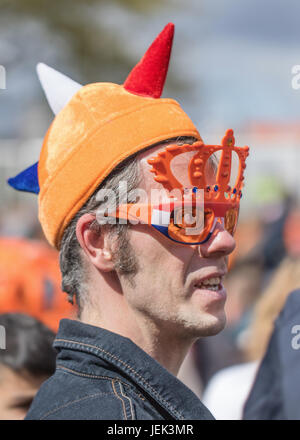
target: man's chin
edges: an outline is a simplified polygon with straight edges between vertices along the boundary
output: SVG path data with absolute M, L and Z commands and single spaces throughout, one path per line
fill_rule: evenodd
M 207 330 L 208 330 L 208 333 L 205 335 L 203 336 L 213 336 L 219 333 L 225 328 L 226 322 L 226 316 L 224 312 L 223 315 L 220 317 L 213 317 L 212 321 L 209 326 Z
M 187 333 L 194 337 L 202 337 L 213 336 L 221 332 L 224 328 L 226 324 L 226 316 L 224 311 L 217 314 L 219 315 L 205 314 L 199 322 L 195 322 L 186 328 Z

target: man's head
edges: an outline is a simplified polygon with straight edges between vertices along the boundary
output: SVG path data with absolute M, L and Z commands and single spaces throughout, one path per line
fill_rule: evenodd
M 35 395 L 43 381 L 55 372 L 55 361 L 56 353 L 52 346 L 55 334 L 36 319 L 26 315 L 17 313 L 9 313 L 0 315 L 0 325 L 5 328 L 6 338 L 6 349 L 0 349 L 0 419 L 23 419 L 26 414 Z

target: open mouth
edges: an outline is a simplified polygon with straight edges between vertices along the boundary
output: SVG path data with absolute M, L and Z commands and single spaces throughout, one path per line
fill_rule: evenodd
M 201 281 L 203 282 L 198 282 L 194 284 L 195 288 L 202 289 L 217 291 L 221 289 L 222 287 L 222 277 L 214 277 Z

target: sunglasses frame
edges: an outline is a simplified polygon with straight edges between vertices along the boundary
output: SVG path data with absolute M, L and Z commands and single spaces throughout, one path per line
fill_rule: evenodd
M 237 225 L 239 213 L 239 206 L 235 203 L 226 202 L 226 203 L 204 202 L 203 212 L 205 216 L 205 210 L 210 209 L 213 215 L 209 229 L 204 239 L 196 242 L 181 241 L 174 238 L 170 233 L 170 227 L 172 214 L 178 209 L 197 206 L 194 201 L 188 202 L 181 202 L 170 200 L 170 201 L 154 205 L 148 204 L 131 203 L 129 204 L 122 204 L 113 212 L 105 214 L 105 217 L 111 217 L 126 220 L 133 224 L 146 224 L 152 227 L 169 239 L 177 243 L 188 245 L 198 245 L 207 242 L 210 238 L 217 224 L 218 220 L 221 220 L 222 226 L 230 233 L 232 233 L 225 228 L 225 216 L 228 211 L 233 210 L 236 212 L 236 216 L 232 236 L 234 233 Z M 187 234 L 186 237 L 194 235 L 192 234 Z M 135 214 L 131 212 L 134 208 Z M 200 234 L 194 234 L 199 236 Z

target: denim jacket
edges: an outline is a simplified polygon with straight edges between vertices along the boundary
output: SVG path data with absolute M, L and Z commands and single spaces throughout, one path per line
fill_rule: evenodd
M 59 331 L 53 345 L 58 351 L 55 374 L 42 384 L 25 419 L 60 420 L 72 419 L 109 420 L 180 420 L 213 419 L 212 415 L 193 392 L 155 360 L 129 339 L 104 329 L 64 318 L 60 323 Z

